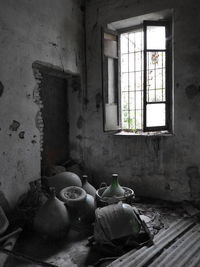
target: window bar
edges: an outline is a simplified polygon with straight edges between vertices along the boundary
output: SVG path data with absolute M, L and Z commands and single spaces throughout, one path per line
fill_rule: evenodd
M 147 84 L 149 84 L 149 58 L 147 58 L 147 64 L 148 68 L 147 66 L 148 71 L 147 78 Z M 148 88 L 147 91 L 147 98 L 149 102 L 149 87 L 146 88 Z
M 164 88 L 163 83 L 163 51 L 162 54 L 162 102 L 163 100 L 163 92 Z
M 136 131 L 136 68 L 135 57 L 136 53 L 135 52 L 136 52 L 135 49 L 135 34 L 134 32 L 134 128 Z
M 130 71 L 129 66 L 129 57 L 130 53 L 129 48 L 129 32 L 128 34 L 128 129 L 130 129 L 130 98 L 129 100 L 130 95 L 129 91 L 130 89 L 129 78 L 130 74 L 129 76 L 129 69 Z
M 143 124 L 142 116 L 142 112 L 143 98 L 143 94 L 142 85 L 143 87 L 142 79 L 143 81 L 142 76 L 142 52 L 143 54 L 142 47 L 143 49 L 142 42 L 142 32 L 140 33 L 141 39 L 141 52 L 140 50 L 141 56 L 141 110 L 140 123 L 140 127 L 141 129 L 139 130 L 142 130 L 142 122 Z
M 147 83 L 147 56 L 146 49 L 147 51 L 146 36 L 146 26 L 144 23 L 144 55 L 143 53 L 144 57 L 144 83 L 143 87 L 144 85 L 143 91 L 144 95 L 143 110 L 143 129 L 145 132 L 146 128 L 146 95 L 147 87 L 146 89 Z
M 154 89 L 154 101 L 156 102 L 156 71 L 158 71 L 156 70 L 156 64 L 155 63 L 156 61 L 154 62 L 154 80 L 155 80 L 154 82 L 154 87 L 155 87 L 155 89 Z M 156 57 L 156 52 L 154 54 L 155 57 Z M 156 60 L 154 59 L 154 60 Z

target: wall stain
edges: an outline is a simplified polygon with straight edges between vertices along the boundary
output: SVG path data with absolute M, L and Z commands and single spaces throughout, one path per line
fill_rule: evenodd
M 89 105 L 89 100 L 86 96 L 84 99 L 84 104 L 87 108 L 88 103 Z
M 31 94 L 30 93 L 26 93 L 27 100 L 28 99 L 32 98 L 31 97 Z
M 198 95 L 200 92 L 200 87 L 197 86 L 193 84 L 189 85 L 185 88 L 185 90 L 186 94 L 189 99 L 191 99 Z
M 19 138 L 22 139 L 24 139 L 25 131 L 21 131 L 19 134 Z
M 84 119 L 81 115 L 80 115 L 77 121 L 77 128 L 80 129 L 83 127 Z
M 4 89 L 4 87 L 1 81 L 0 82 L 0 98 L 2 96 Z
M 20 127 L 20 123 L 18 121 L 14 120 L 13 121 L 12 123 L 9 127 L 9 129 L 12 131 L 18 131 L 16 130 Z
M 25 174 L 25 167 L 23 161 L 19 160 L 18 162 L 17 160 L 17 172 L 21 174 L 19 175 L 22 175 L 24 178 Z
M 83 136 L 81 135 L 77 135 L 76 138 L 81 141 L 83 138 Z
M 200 197 L 200 178 L 199 167 L 195 165 L 191 166 L 190 166 L 186 168 L 186 173 L 189 178 L 188 184 L 189 182 L 191 197 L 194 199 L 199 199 Z
M 97 112 L 99 110 L 100 106 L 102 100 L 101 95 L 100 93 L 97 93 L 95 97 L 96 105 Z
M 57 47 L 58 45 L 56 43 L 52 42 L 47 42 L 54 47 Z
M 161 138 L 159 137 L 154 138 L 152 139 L 152 143 L 153 149 L 155 153 L 157 158 L 158 158 L 160 150 L 160 144 Z

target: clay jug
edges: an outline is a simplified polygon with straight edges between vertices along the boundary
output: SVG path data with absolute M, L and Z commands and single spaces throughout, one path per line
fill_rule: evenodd
M 83 175 L 81 179 L 82 183 L 82 187 L 86 192 L 88 194 L 94 197 L 95 197 L 96 193 L 96 189 L 88 182 L 88 177 L 87 175 Z
M 55 194 L 55 190 L 54 188 L 50 188 L 50 193 L 51 191 L 50 197 L 46 202 L 38 211 L 34 219 L 34 229 L 39 233 L 44 236 L 55 239 L 59 239 L 65 236 L 67 233 L 69 229 L 70 224 L 68 212 L 63 202 L 56 198 Z
M 65 202 L 69 210 L 70 215 L 70 219 L 72 220 L 74 224 L 90 224 L 94 221 L 95 217 L 95 204 L 94 199 L 91 195 L 87 194 L 83 188 L 80 188 L 75 186 L 71 186 L 71 187 L 64 188 L 60 193 L 60 198 L 61 198 L 63 202 Z
M 66 187 L 71 186 L 76 186 L 81 187 L 82 185 L 81 181 L 79 177 L 79 176 L 74 173 L 70 172 L 63 172 L 61 173 L 60 173 L 50 177 L 45 177 L 47 185 L 50 187 L 54 187 L 56 192 L 56 196 L 58 197 L 61 190 Z
M 118 174 L 112 174 L 112 181 L 110 186 L 108 186 L 102 194 L 102 198 L 103 198 L 107 197 L 105 198 L 119 197 L 124 196 L 125 192 L 125 191 L 120 185 L 118 181 Z

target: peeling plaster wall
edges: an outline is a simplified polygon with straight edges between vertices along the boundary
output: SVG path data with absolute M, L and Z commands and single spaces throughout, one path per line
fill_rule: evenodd
M 0 0 L 0 56 L 1 60 L 0 69 L 0 163 L 0 188 L 4 193 L 12 206 L 15 203 L 18 197 L 29 188 L 29 182 L 40 177 L 40 133 L 36 125 L 36 117 L 40 108 L 34 101 L 33 96 L 34 88 L 38 86 L 33 73 L 32 62 L 39 60 L 51 64 L 60 68 L 65 71 L 75 73 L 80 75 L 82 71 L 83 53 L 83 13 L 81 5 L 82 0 L 61 0 L 57 1 L 51 0 L 17 0 Z M 69 110 L 72 122 L 77 120 L 81 112 L 81 106 L 77 99 L 77 93 L 71 88 L 69 92 L 70 99 Z M 71 150 L 74 158 L 79 158 L 79 153 L 72 137 L 76 135 L 76 126 L 73 122 L 70 133 L 71 138 L 71 142 L 75 148 Z
M 95 177 L 97 186 L 102 180 L 110 182 L 111 173 L 118 173 L 121 184 L 129 186 L 133 188 L 138 196 L 143 196 L 160 198 L 172 200 L 195 199 L 200 198 L 200 177 L 199 173 L 200 157 L 200 121 L 199 117 L 200 111 L 200 19 L 199 15 L 200 1 L 190 0 L 175 1 L 173 0 L 127 0 L 123 1 L 119 0 L 111 0 L 93 1 L 88 0 L 86 8 L 87 52 L 87 107 L 84 120 L 85 121 L 84 154 L 85 166 L 91 171 L 91 175 Z M 101 27 L 115 21 L 141 15 L 166 9 L 174 8 L 174 131 L 175 135 L 167 137 L 121 136 L 115 136 L 111 134 L 103 133 L 102 110 L 102 104 L 99 97 L 102 93 L 101 78 Z

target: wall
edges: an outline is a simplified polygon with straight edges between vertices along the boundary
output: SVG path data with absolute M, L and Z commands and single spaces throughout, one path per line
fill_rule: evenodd
M 87 49 L 87 103 L 84 128 L 85 136 L 83 141 L 85 166 L 90 170 L 91 174 L 96 180 L 96 184 L 99 185 L 100 181 L 110 181 L 111 173 L 118 173 L 121 184 L 131 187 L 135 190 L 136 195 L 141 196 L 160 198 L 179 201 L 185 199 L 196 199 L 200 198 L 200 177 L 199 173 L 200 155 L 200 125 L 199 121 L 200 107 L 200 93 L 199 89 L 200 81 L 200 19 L 199 14 L 200 2 L 193 0 L 174 1 L 172 0 L 125 0 L 127 1 L 116 0 L 88 1 L 86 9 Z M 174 8 L 174 37 L 173 41 L 174 47 L 174 136 L 164 137 L 124 136 L 116 136 L 103 132 L 102 112 L 101 93 L 102 95 L 101 66 L 101 26 L 105 26 L 109 23 L 120 20 L 166 9 Z
M 59 68 L 64 71 L 81 74 L 82 70 L 83 55 L 83 12 L 80 0 L 61 0 L 57 1 L 51 0 L 1 0 L 0 5 L 0 107 L 0 190 L 2 190 L 12 206 L 15 203 L 19 196 L 29 188 L 29 182 L 40 177 L 40 134 L 36 124 L 36 116 L 40 107 L 34 102 L 33 93 L 37 84 L 33 74 L 32 63 L 38 60 L 48 63 Z M 70 99 L 69 108 L 69 113 L 72 121 L 70 135 L 72 146 L 72 151 L 73 157 L 80 159 L 77 142 L 73 140 L 74 132 L 76 132 L 76 121 L 79 117 L 81 110 L 77 90 L 69 90 Z

